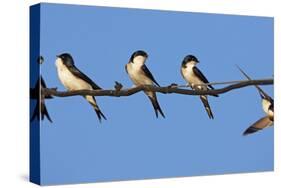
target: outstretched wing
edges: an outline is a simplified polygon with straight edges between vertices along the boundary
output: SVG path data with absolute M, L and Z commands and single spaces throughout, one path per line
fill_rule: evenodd
M 71 73 L 75 76 L 83 80 L 91 85 L 93 89 L 101 89 L 101 87 L 100 87 L 87 76 L 82 72 L 74 65 L 67 65 L 68 68 Z
M 194 65 L 193 70 L 194 74 L 202 81 L 205 83 L 209 83 L 209 81 L 207 79 L 199 69 L 195 66 Z M 208 88 L 209 86 L 212 90 L 213 89 L 215 88 L 211 85 L 208 85 Z
M 154 78 L 152 74 L 146 66 L 145 64 L 141 67 L 146 76 L 152 80 L 156 85 L 160 87 L 160 86 Z
M 266 116 L 262 118 L 257 121 L 247 129 L 245 131 L 243 134 L 244 135 L 246 135 L 254 133 L 263 129 L 272 125 L 273 122 L 272 122 L 268 116 Z

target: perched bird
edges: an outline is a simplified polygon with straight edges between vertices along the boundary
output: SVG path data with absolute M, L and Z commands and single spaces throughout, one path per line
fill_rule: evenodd
M 40 114 L 41 116 L 41 120 L 44 120 L 45 115 L 52 124 L 52 121 L 45 104 L 45 99 L 52 99 L 53 97 L 49 95 L 45 95 L 44 98 L 40 97 L 41 93 L 41 89 L 47 87 L 45 82 L 42 76 L 40 76 L 40 77 L 37 81 L 35 87 L 30 89 L 30 98 L 36 100 L 36 105 L 32 115 L 31 120 L 32 121 L 37 117 L 38 121 L 40 118 Z M 42 64 L 43 64 L 44 60 L 43 56 L 39 56 L 38 60 L 37 58 L 37 63 Z
M 65 53 L 58 55 L 56 60 L 56 64 L 58 76 L 61 82 L 67 90 L 71 91 L 76 90 L 81 90 L 85 89 L 90 90 L 98 90 L 102 88 L 97 85 L 97 84 L 93 82 L 90 78 L 83 73 L 75 66 L 74 61 L 72 57 L 69 53 Z M 84 96 L 84 97 L 93 107 L 95 111 L 100 122 L 101 122 L 102 118 L 106 120 L 105 116 L 101 111 L 97 104 L 95 99 L 94 96 L 88 95 Z
M 254 133 L 268 127 L 272 126 L 274 121 L 274 100 L 257 85 L 255 85 L 255 86 L 258 91 L 262 101 L 262 107 L 264 111 L 266 114 L 266 116 L 262 117 L 247 129 L 245 131 L 242 135 L 246 135 Z M 249 80 L 251 80 L 251 78 L 238 66 L 237 66 L 241 73 Z
M 130 58 L 128 64 L 126 64 L 125 69 L 133 83 L 137 86 L 142 85 L 153 85 L 155 84 L 160 87 L 160 86 L 154 78 L 152 74 L 149 70 L 145 64 L 146 61 L 148 57 L 148 55 L 145 51 L 139 50 L 133 53 Z M 145 93 L 149 98 L 152 104 L 155 111 L 156 116 L 158 119 L 158 111 L 165 119 L 165 116 L 157 100 L 157 97 L 155 92 L 149 91 L 145 91 Z
M 209 82 L 205 76 L 203 74 L 196 66 L 197 63 L 199 63 L 199 61 L 195 56 L 191 55 L 187 55 L 183 60 L 182 62 L 181 69 L 181 73 L 184 79 L 188 82 L 192 89 L 197 90 L 203 90 L 205 91 L 210 89 L 214 89 L 215 88 L 211 85 L 205 85 L 203 84 L 208 84 Z M 210 119 L 213 119 L 214 117 L 210 106 L 208 102 L 207 95 L 201 95 L 200 98 L 207 112 Z M 211 95 L 217 97 L 219 96 L 217 95 Z
M 45 104 L 45 99 L 50 99 L 54 97 L 48 95 L 43 98 L 40 97 L 41 88 L 46 88 L 46 85 L 44 80 L 41 75 L 36 84 L 35 88 L 32 88 L 30 94 L 32 99 L 36 99 L 37 100 L 35 108 L 33 114 L 31 118 L 31 121 L 33 121 L 36 116 L 39 121 L 40 117 L 40 113 L 41 115 L 41 120 L 44 120 L 45 115 L 46 116 L 48 120 L 52 123 L 52 121 L 47 109 L 46 105 Z

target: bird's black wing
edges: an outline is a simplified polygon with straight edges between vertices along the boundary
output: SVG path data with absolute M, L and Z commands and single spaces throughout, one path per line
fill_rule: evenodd
M 152 80 L 156 85 L 160 87 L 160 86 L 154 78 L 152 74 L 146 66 L 145 64 L 141 67 L 146 76 Z
M 202 81 L 207 84 L 208 83 L 210 82 L 207 80 L 207 79 L 199 69 L 195 66 L 194 65 L 193 70 L 194 74 Z M 209 86 L 212 90 L 213 89 L 215 88 L 211 85 L 208 85 L 208 88 Z
M 272 98 L 257 85 L 255 85 L 255 86 L 260 94 L 260 95 L 265 97 L 267 99 L 272 103 L 274 102 Z M 237 67 L 240 71 L 248 80 L 253 80 L 240 68 L 237 64 Z
M 83 80 L 91 85 L 93 89 L 101 89 L 101 87 L 100 87 L 87 76 L 83 73 L 74 65 L 67 65 L 67 67 L 72 74 L 77 77 Z
M 263 129 L 272 125 L 273 123 L 268 116 L 264 116 L 266 117 L 261 118 L 252 125 L 247 129 L 244 131 L 243 135 L 246 135 L 254 133 Z

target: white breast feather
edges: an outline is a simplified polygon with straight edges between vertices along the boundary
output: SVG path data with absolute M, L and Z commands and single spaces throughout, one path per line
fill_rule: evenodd
M 144 64 L 137 63 L 133 62 L 135 63 L 128 63 L 127 65 L 127 69 L 129 76 L 134 84 L 137 86 L 140 85 L 152 85 L 153 83 L 153 81 L 147 77 L 145 75 L 142 69 L 141 70 L 141 66 Z
M 71 90 L 76 90 L 87 89 L 92 90 L 92 86 L 83 80 L 74 76 L 62 62 L 60 58 L 59 57 L 56 61 L 57 70 L 58 76 L 61 82 L 66 88 L 66 89 Z
M 204 84 L 204 82 L 203 82 L 194 74 L 193 70 L 194 64 L 187 64 L 187 67 L 186 68 L 182 68 L 182 74 L 184 78 L 189 84 L 193 85 L 200 84 Z M 196 89 L 207 90 L 207 87 L 205 86 L 197 86 Z
M 262 99 L 262 106 L 265 113 L 270 116 L 273 116 L 273 112 L 270 110 L 269 109 L 270 105 L 271 105 L 270 101 L 266 100 L 267 99 Z

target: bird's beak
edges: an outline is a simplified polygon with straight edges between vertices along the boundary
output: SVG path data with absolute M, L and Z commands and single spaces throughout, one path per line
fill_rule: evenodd
M 60 58 L 60 55 L 56 55 L 57 58 Z

